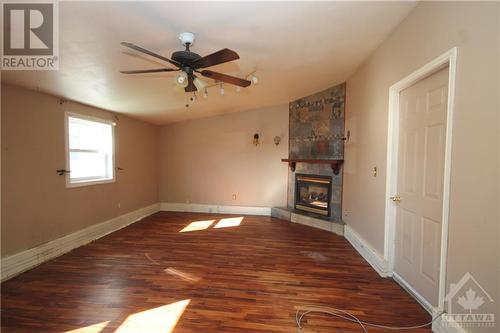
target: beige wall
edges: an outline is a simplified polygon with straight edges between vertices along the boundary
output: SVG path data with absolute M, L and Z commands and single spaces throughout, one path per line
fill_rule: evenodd
M 346 145 L 344 177 L 344 220 L 383 256 L 384 245 L 384 218 L 387 150 L 388 94 L 390 86 L 454 46 L 458 46 L 458 56 L 455 106 L 453 124 L 452 173 L 449 238 L 448 283 L 457 282 L 467 270 L 472 273 L 499 303 L 498 283 L 500 279 L 498 271 L 499 241 L 499 213 L 497 208 L 499 167 L 498 114 L 498 95 L 500 90 L 498 78 L 499 44 L 499 3 L 467 3 L 435 2 L 420 4 L 347 82 L 346 130 L 351 130 L 351 141 Z M 380 173 L 375 179 L 371 171 L 376 165 Z
M 500 147 L 500 93 L 497 93 L 497 118 L 498 122 L 497 139 L 497 147 Z M 497 180 L 497 198 L 498 204 L 497 203 L 498 214 L 497 218 L 500 224 L 500 175 L 498 175 Z M 500 254 L 497 258 L 497 277 L 499 277 L 497 281 L 498 285 L 497 296 L 500 296 Z M 499 20 L 497 30 L 497 50 L 499 56 L 500 54 L 500 19 Z M 497 85 L 500 85 L 500 57 L 498 58 L 497 79 Z M 497 315 L 497 319 L 500 318 L 500 303 L 497 298 Z M 500 244 L 500 226 L 497 226 L 498 238 Z M 500 152 L 497 152 L 498 161 L 498 165 L 500 168 Z M 500 18 L 500 4 L 498 7 L 498 17 Z
M 89 226 L 158 202 L 159 160 L 159 127 L 126 117 L 120 116 L 115 129 L 116 143 L 116 165 L 124 169 L 117 174 L 116 183 L 80 187 L 67 189 L 64 177 L 57 175 L 56 170 L 65 166 L 64 127 L 64 112 L 69 111 L 113 120 L 115 114 L 105 111 L 75 103 L 65 103 L 61 105 L 56 97 L 11 86 L 1 85 L 1 99 L 2 196 L 1 253 L 3 257 L 16 253 L 82 229 Z
M 287 176 L 287 166 L 279 160 L 288 156 L 288 105 L 279 106 L 223 115 L 164 126 L 161 131 L 161 169 L 160 198 L 162 202 L 257 206 L 269 207 L 286 205 Z M 252 144 L 253 136 L 257 131 L 261 137 L 261 144 L 256 147 Z M 277 135 L 282 136 L 280 146 L 275 146 L 272 139 Z M 236 200 L 232 198 L 236 193 Z

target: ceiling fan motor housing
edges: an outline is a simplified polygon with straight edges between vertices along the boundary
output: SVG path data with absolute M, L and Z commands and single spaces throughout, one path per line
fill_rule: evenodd
M 188 65 L 194 61 L 201 58 L 202 57 L 198 54 L 193 52 L 187 51 L 175 51 L 177 52 L 173 52 L 171 58 L 175 61 L 179 62 L 183 65 Z

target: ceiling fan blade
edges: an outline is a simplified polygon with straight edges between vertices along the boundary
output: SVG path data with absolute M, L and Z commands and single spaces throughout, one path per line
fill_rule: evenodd
M 120 44 L 124 46 L 135 50 L 146 54 L 170 63 L 180 68 L 181 64 L 177 62 L 165 57 L 143 48 L 132 43 L 126 42 L 121 42 Z
M 251 81 L 220 73 L 208 70 L 204 70 L 200 72 L 203 76 L 216 80 L 235 85 L 243 87 L 248 87 L 251 83 Z
M 231 61 L 239 59 L 239 55 L 236 52 L 226 48 L 223 49 L 209 55 L 203 57 L 195 61 L 190 65 L 195 68 L 204 68 Z
M 194 79 L 191 75 L 188 80 L 188 84 L 185 88 L 185 92 L 193 92 L 197 91 L 197 89 L 193 81 Z
M 134 74 L 147 73 L 166 72 L 177 71 L 180 69 L 163 68 L 161 69 L 154 69 L 136 70 L 128 70 L 120 71 L 120 73 L 125 74 Z

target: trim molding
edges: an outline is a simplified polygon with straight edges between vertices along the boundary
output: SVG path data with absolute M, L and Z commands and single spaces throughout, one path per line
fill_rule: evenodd
M 389 266 L 387 261 L 375 250 L 356 232 L 348 225 L 344 225 L 344 236 L 359 253 L 376 271 L 380 276 L 385 277 L 392 276 L 389 272 Z
M 394 272 L 393 274 L 393 278 L 395 282 L 396 282 L 420 304 L 429 314 L 433 315 L 433 313 L 437 312 L 431 304 L 419 293 L 408 283 L 398 274 Z
M 93 241 L 140 220 L 159 211 L 161 205 L 158 203 L 116 217 L 104 222 L 96 224 L 86 228 L 32 248 L 1 259 L 1 281 L 4 281 L 21 273 L 83 245 L 87 244 Z
M 238 206 L 214 205 L 203 204 L 189 203 L 175 203 L 163 202 L 160 206 L 160 211 L 186 212 L 209 213 L 237 214 L 250 215 L 254 215 L 271 216 L 271 207 Z

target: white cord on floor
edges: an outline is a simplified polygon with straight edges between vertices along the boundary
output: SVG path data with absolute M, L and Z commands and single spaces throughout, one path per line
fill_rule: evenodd
M 352 314 L 346 311 L 340 309 L 328 307 L 312 306 L 301 306 L 302 310 L 297 310 L 296 317 L 297 333 L 302 333 L 302 329 L 301 322 L 305 316 L 312 312 L 329 314 L 333 316 L 341 318 L 359 324 L 365 333 L 368 333 L 366 326 L 374 327 L 379 328 L 390 330 L 409 330 L 421 328 L 431 325 L 432 323 L 444 314 L 444 312 L 439 313 L 438 315 L 429 322 L 424 324 L 413 326 L 405 326 L 401 327 L 389 326 L 371 323 L 362 321 L 358 318 Z

